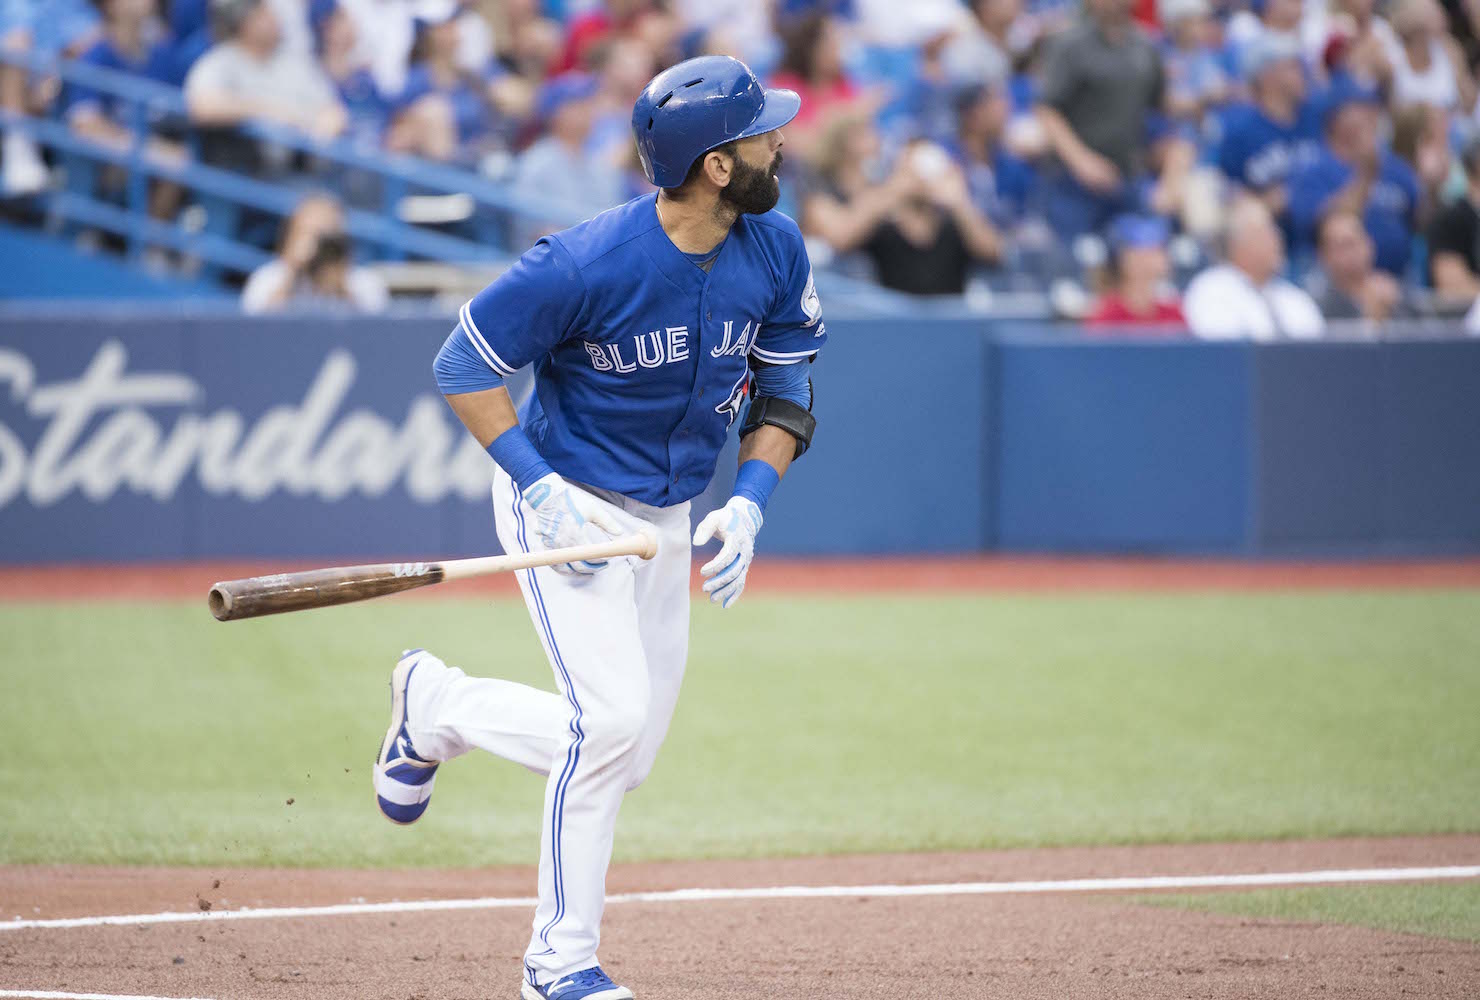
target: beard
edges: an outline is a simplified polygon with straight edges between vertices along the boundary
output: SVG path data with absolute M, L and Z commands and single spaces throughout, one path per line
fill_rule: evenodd
M 753 167 L 738 157 L 734 158 L 734 171 L 730 184 L 719 190 L 719 197 L 741 214 L 762 214 L 775 208 L 779 200 L 779 183 L 776 177 L 783 159 L 779 150 L 770 164 L 764 168 Z

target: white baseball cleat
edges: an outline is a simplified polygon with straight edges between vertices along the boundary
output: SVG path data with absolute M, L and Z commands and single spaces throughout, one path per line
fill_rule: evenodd
M 634 995 L 628 988 L 616 985 L 603 971 L 600 967 L 596 966 L 560 978 L 548 985 L 542 987 L 526 982 L 522 985 L 521 1000 L 634 1000 Z
M 391 676 L 392 709 L 390 725 L 372 769 L 372 778 L 378 808 L 386 818 L 400 825 L 408 825 L 419 819 L 428 807 L 439 762 L 422 757 L 415 752 L 406 728 L 407 716 L 406 694 L 409 683 L 424 651 L 420 649 L 404 651 Z

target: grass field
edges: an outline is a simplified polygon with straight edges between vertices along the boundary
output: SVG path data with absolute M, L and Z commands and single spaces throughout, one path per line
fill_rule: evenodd
M 1453 883 L 1344 886 L 1147 897 L 1142 901 L 1150 904 L 1254 918 L 1348 924 L 1480 943 L 1480 881 Z
M 651 781 L 625 805 L 618 837 L 619 859 L 1476 831 L 1480 823 L 1480 592 L 1457 591 L 1070 596 L 749 597 L 731 613 L 696 606 L 689 674 L 669 743 Z M 466 670 L 550 686 L 549 674 L 519 601 L 399 600 L 276 619 L 217 625 L 202 604 L 12 604 L 0 606 L 7 654 L 0 717 L 9 750 L 0 757 L 0 862 L 453 866 L 534 861 L 542 781 L 515 766 L 483 757 L 458 762 L 439 775 L 436 802 L 414 838 L 378 819 L 369 801 L 368 764 L 386 725 L 386 675 L 400 648 L 423 644 Z M 1257 905 L 1320 895 L 1218 896 Z

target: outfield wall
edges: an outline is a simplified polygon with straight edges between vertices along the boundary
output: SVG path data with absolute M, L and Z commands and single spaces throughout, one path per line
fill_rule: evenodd
M 1474 553 L 1480 550 L 1480 340 L 1435 340 L 1266 346 L 1163 341 L 1087 342 L 1031 325 L 988 329 L 978 321 L 830 320 L 831 345 L 814 370 L 819 426 L 815 449 L 794 468 L 767 515 L 766 550 L 791 553 L 1133 552 L 1294 556 Z M 89 315 L 10 311 L 0 316 L 0 562 L 248 557 L 346 557 L 478 553 L 496 547 L 486 500 L 490 461 L 461 431 L 435 391 L 429 363 L 450 325 L 447 320 L 248 319 L 227 313 Z M 711 495 L 727 490 L 734 443 Z

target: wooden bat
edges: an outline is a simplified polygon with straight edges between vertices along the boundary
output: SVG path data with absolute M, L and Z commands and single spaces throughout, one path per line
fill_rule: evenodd
M 632 555 L 648 560 L 657 555 L 657 537 L 641 532 L 594 544 L 516 554 L 422 563 L 390 563 L 328 568 L 292 573 L 278 574 L 214 583 L 207 598 L 212 615 L 221 622 L 355 602 L 448 581 L 551 565 Z

